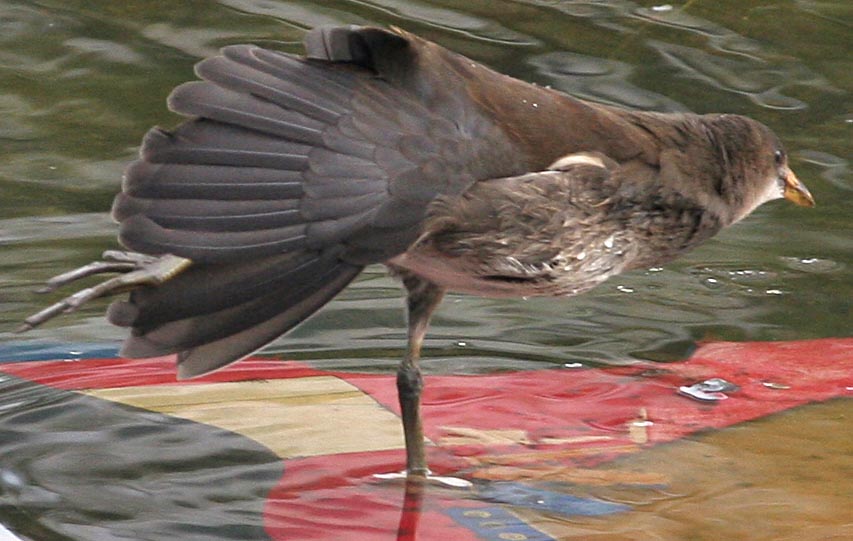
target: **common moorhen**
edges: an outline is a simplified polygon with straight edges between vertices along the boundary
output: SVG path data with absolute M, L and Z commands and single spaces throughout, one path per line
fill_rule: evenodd
M 812 196 L 790 170 L 780 141 L 766 126 L 743 116 L 648 113 L 591 103 L 508 77 L 402 30 L 361 27 L 321 27 L 307 33 L 305 58 L 248 45 L 230 46 L 195 67 L 200 80 L 177 87 L 169 98 L 169 108 L 191 118 L 171 132 L 154 127 L 144 138 L 140 158 L 129 166 L 112 214 L 120 224 L 119 242 L 133 252 L 108 252 L 102 260 L 50 280 L 48 290 L 93 273 L 116 272 L 120 275 L 80 292 L 27 319 L 23 331 L 99 296 L 130 290 L 129 299 L 114 302 L 107 313 L 112 323 L 133 328 L 121 352 L 129 358 L 178 354 L 178 376 L 186 378 L 210 372 L 249 355 L 310 316 L 350 283 L 367 264 L 383 263 L 402 279 L 408 294 L 408 350 L 397 377 L 410 475 L 427 473 L 419 408 L 422 380 L 417 361 L 430 317 L 447 290 L 489 296 L 575 295 L 623 271 L 663 264 L 741 219 L 764 202 L 783 197 L 799 205 L 813 206 Z

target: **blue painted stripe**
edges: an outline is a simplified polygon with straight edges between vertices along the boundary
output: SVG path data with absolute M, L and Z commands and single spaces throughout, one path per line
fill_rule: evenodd
M 113 358 L 118 356 L 119 347 L 115 344 L 101 343 L 55 343 L 36 340 L 28 341 L 12 342 L 0 344 L 0 363 L 28 361 L 97 358 Z
M 444 511 L 459 524 L 480 537 L 485 541 L 556 541 L 556 539 L 534 528 L 502 507 L 492 506 L 491 507 L 475 508 L 450 507 Z
M 480 488 L 478 495 L 480 499 L 566 516 L 599 516 L 628 511 L 631 507 L 624 504 L 609 502 L 593 498 L 581 498 L 560 492 L 556 492 L 525 484 L 513 482 L 494 482 Z

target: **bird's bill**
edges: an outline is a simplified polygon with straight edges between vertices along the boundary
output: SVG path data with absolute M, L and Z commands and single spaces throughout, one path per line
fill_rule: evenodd
M 784 181 L 784 189 L 783 194 L 784 198 L 800 206 L 807 207 L 814 207 L 815 203 L 814 199 L 807 188 L 800 181 L 790 169 L 787 169 Z

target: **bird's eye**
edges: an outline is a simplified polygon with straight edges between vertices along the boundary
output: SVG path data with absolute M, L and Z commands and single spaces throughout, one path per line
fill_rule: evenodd
M 777 166 L 781 166 L 783 163 L 785 155 L 784 155 L 783 151 L 779 150 L 775 150 L 774 156 L 775 162 Z

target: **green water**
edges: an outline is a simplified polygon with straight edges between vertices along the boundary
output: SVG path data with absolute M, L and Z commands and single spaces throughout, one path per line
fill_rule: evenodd
M 750 115 L 770 125 L 781 136 L 793 157 L 793 167 L 814 193 L 819 206 L 809 211 L 779 202 L 765 206 L 744 222 L 668 268 L 618 277 L 585 297 L 566 300 L 495 301 L 453 296 L 440 310 L 427 345 L 441 371 L 448 356 L 453 370 L 483 369 L 539 363 L 620 359 L 636 356 L 662 360 L 682 357 L 695 339 L 783 340 L 850 335 L 852 327 L 853 182 L 849 169 L 851 117 L 850 6 L 847 2 L 690 2 L 686 10 L 669 10 L 628 2 L 401 2 L 282 2 L 235 0 L 219 2 L 3 2 L 0 7 L 0 241 L 3 245 L 0 328 L 6 330 L 46 301 L 30 291 L 54 272 L 87 262 L 114 245 L 114 229 L 106 214 L 126 163 L 133 158 L 142 134 L 153 124 L 174 125 L 179 119 L 167 111 L 163 101 L 173 86 L 192 77 L 193 63 L 228 43 L 251 42 L 298 53 L 305 28 L 324 23 L 398 24 L 510 74 L 599 101 L 660 110 L 726 111 Z M 272 352 L 329 359 L 337 364 L 375 366 L 396 360 L 403 336 L 398 288 L 378 266 L 308 323 L 267 350 Z M 101 306 L 94 305 L 23 338 L 59 342 L 119 342 L 124 334 L 104 323 Z M 23 339 L 3 332 L 4 342 Z
M 107 324 L 97 303 L 22 337 L 10 332 L 23 318 L 57 296 L 39 297 L 32 292 L 40 282 L 59 272 L 86 263 L 116 244 L 108 212 L 125 164 L 133 158 L 142 135 L 152 125 L 172 126 L 180 119 L 166 110 L 165 98 L 174 86 L 193 77 L 192 64 L 228 44 L 248 42 L 297 53 L 306 28 L 327 23 L 398 25 L 509 74 L 601 102 L 665 111 L 730 112 L 749 115 L 771 126 L 788 147 L 793 168 L 814 194 L 818 207 L 806 209 L 775 201 L 673 265 L 614 278 L 590 294 L 572 299 L 491 300 L 451 295 L 439 310 L 426 343 L 424 367 L 430 373 L 473 373 L 515 368 L 532 369 L 570 362 L 620 362 L 637 358 L 665 361 L 684 359 L 700 340 L 761 341 L 853 336 L 853 176 L 850 165 L 853 124 L 853 4 L 847 0 L 748 1 L 694 0 L 681 4 L 624 1 L 364 0 L 318 2 L 261 0 L 182 1 L 0 1 L 0 344 L 119 344 L 125 332 Z M 314 360 L 324 367 L 386 370 L 397 363 L 405 337 L 399 286 L 375 266 L 317 316 L 265 350 L 283 357 Z

